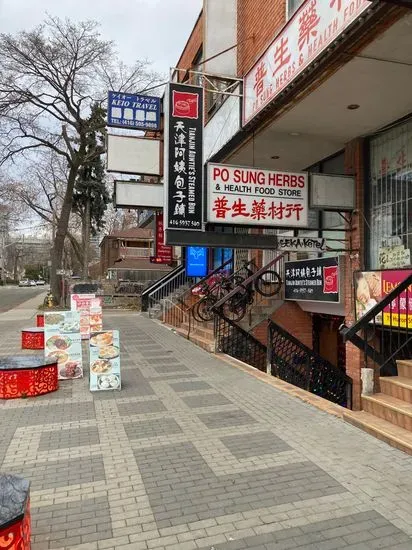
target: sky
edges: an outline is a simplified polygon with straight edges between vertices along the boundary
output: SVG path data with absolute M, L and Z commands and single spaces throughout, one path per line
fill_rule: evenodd
M 73 20 L 93 19 L 101 23 L 101 32 L 104 39 L 112 40 L 117 44 L 120 60 L 131 65 L 135 59 L 147 59 L 153 62 L 152 69 L 168 76 L 169 67 L 175 67 L 202 7 L 202 0 L 8 0 L 0 0 L 0 32 L 12 34 L 20 30 L 28 30 L 42 21 L 49 14 L 62 18 L 67 17 Z

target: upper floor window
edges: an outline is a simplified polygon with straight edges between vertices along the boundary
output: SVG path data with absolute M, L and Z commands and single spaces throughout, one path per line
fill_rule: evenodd
M 288 0 L 287 3 L 287 9 L 288 7 L 287 16 L 289 20 L 297 10 L 304 2 L 306 0 Z

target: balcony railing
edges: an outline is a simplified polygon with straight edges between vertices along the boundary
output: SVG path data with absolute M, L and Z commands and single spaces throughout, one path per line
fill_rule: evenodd
M 123 258 L 127 259 L 146 258 L 151 258 L 149 257 L 153 255 L 153 252 L 151 248 L 136 247 L 124 247 L 120 248 L 120 256 Z

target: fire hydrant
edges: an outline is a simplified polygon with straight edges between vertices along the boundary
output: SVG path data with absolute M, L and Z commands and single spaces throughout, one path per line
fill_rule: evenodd
M 55 300 L 53 295 L 50 291 L 46 296 L 44 301 L 44 305 L 49 308 L 53 307 L 55 304 Z

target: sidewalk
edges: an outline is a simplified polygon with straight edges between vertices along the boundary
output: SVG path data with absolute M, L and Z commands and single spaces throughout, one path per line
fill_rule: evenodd
M 5 312 L 0 313 L 0 321 L 26 321 L 25 326 L 30 326 L 30 319 L 34 319 L 35 315 L 38 313 L 38 309 L 39 305 L 43 304 L 47 291 L 41 293 L 32 298 L 9 310 Z M 35 320 L 32 326 L 35 326 Z
M 89 393 L 87 379 L 62 382 L 59 392 L 32 400 L 0 401 L 1 434 L 0 461 L 2 471 L 19 474 L 31 479 L 32 549 L 113 550 L 165 549 L 170 550 L 204 550 L 371 549 L 375 548 L 412 549 L 412 466 L 410 457 L 344 422 L 290 396 L 207 353 L 141 314 L 105 312 L 105 327 L 121 329 L 122 392 Z M 3 335 L 0 353 L 4 355 L 8 333 L 13 344 L 18 344 L 14 326 L 0 319 Z

